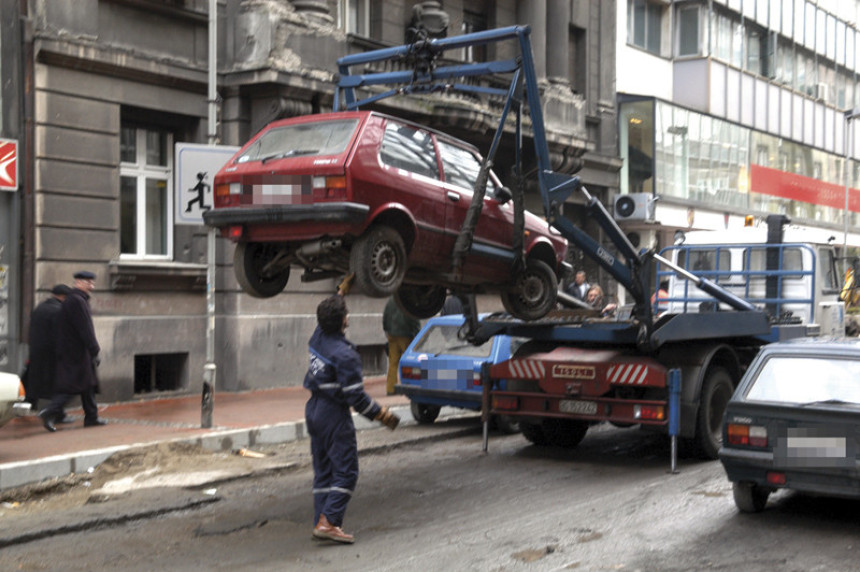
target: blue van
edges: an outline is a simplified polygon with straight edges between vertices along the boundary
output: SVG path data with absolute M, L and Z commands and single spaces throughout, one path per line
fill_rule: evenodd
M 504 335 L 496 335 L 479 347 L 457 337 L 458 332 L 465 322 L 464 316 L 459 314 L 436 317 L 429 319 L 401 357 L 399 371 L 399 383 L 395 388 L 395 393 L 405 395 L 410 399 L 413 417 L 420 423 L 431 423 L 435 421 L 443 405 L 478 411 L 481 409 L 482 387 L 480 375 L 482 364 L 487 363 L 494 364 L 508 359 L 525 340 Z M 497 428 L 502 432 L 515 433 L 519 431 L 517 420 L 507 417 L 494 419 Z

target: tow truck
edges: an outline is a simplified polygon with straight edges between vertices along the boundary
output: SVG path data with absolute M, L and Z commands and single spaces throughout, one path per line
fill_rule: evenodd
M 484 368 L 484 420 L 495 414 L 519 418 L 524 435 L 532 442 L 574 447 L 581 441 L 589 427 L 604 420 L 622 426 L 635 425 L 661 431 L 669 431 L 671 387 L 677 387 L 679 422 L 676 433 L 703 457 L 716 458 L 720 443 L 720 427 L 724 409 L 741 376 L 761 346 L 771 341 L 814 334 L 817 326 L 776 310 L 782 282 L 787 275 L 778 268 L 786 245 L 778 245 L 786 219 L 773 217 L 765 268 L 750 271 L 767 281 L 767 298 L 757 305 L 722 285 L 721 273 L 698 272 L 651 250 L 637 250 L 603 204 L 588 192 L 579 177 L 552 171 L 528 26 L 515 26 L 439 39 L 421 39 L 411 44 L 346 56 L 338 60 L 340 76 L 335 97 L 335 109 L 355 109 L 392 96 L 460 91 L 479 96 L 496 96 L 504 100 L 497 128 L 481 171 L 486 175 L 503 136 L 512 129 L 515 140 L 515 234 L 522 229 L 524 181 L 523 122 L 530 121 L 538 185 L 547 222 L 612 276 L 633 300 L 625 316 L 614 319 L 601 318 L 598 312 L 582 308 L 553 310 L 539 320 L 525 321 L 500 313 L 478 320 L 475 305 L 468 305 L 463 337 L 478 344 L 499 333 L 529 338 L 510 360 Z M 657 313 L 651 302 L 655 276 L 667 271 L 707 297 L 686 305 L 675 299 L 677 311 Z M 500 42 L 516 43 L 515 56 L 497 61 L 446 64 L 441 57 L 446 51 Z M 479 177 L 468 214 L 451 256 L 454 268 L 463 263 L 480 211 L 487 176 Z M 587 215 L 597 222 L 612 246 L 604 246 L 562 215 L 565 202 L 573 193 L 581 194 Z M 483 75 L 510 79 L 507 90 L 480 85 L 471 79 Z M 500 379 L 506 379 L 505 391 L 497 388 Z

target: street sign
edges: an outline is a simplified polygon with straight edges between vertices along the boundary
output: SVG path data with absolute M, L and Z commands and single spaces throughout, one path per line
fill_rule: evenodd
M 214 199 L 213 188 L 214 176 L 229 159 L 238 151 L 240 147 L 181 143 L 176 143 L 175 148 L 176 166 L 175 189 L 174 224 L 197 225 L 203 224 L 202 212 L 212 208 Z
M 18 187 L 18 140 L 0 139 L 0 190 L 7 191 L 17 191 Z

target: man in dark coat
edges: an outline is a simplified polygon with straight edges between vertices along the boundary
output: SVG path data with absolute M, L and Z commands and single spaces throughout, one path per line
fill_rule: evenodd
M 104 425 L 105 421 L 99 419 L 95 395 L 98 389 L 96 370 L 100 348 L 96 338 L 89 303 L 90 293 L 94 288 L 95 273 L 87 271 L 80 271 L 74 275 L 75 280 L 73 289 L 62 304 L 57 326 L 57 367 L 56 392 L 49 407 L 40 413 L 45 427 L 48 431 L 56 431 L 54 423 L 65 415 L 64 408 L 68 402 L 76 396 L 80 397 L 84 413 L 84 427 Z
M 39 399 L 53 399 L 56 370 L 56 340 L 57 323 L 62 303 L 71 291 L 70 287 L 61 283 L 52 288 L 52 296 L 40 303 L 31 313 L 29 339 L 29 354 L 26 378 L 26 400 L 32 405 L 32 409 L 36 412 Z
M 334 295 L 321 302 L 317 309 L 318 325 L 309 342 L 309 367 L 302 385 L 312 393 L 306 405 L 305 418 L 310 437 L 314 472 L 313 490 L 315 511 L 313 537 L 343 543 L 354 543 L 354 537 L 344 532 L 341 527 L 348 503 L 357 483 L 359 473 L 356 434 L 350 408 L 371 420 L 378 420 L 393 431 L 400 419 L 364 392 L 362 377 L 361 357 L 353 344 L 346 340 L 344 332 L 348 324 L 347 308 L 342 296 Z

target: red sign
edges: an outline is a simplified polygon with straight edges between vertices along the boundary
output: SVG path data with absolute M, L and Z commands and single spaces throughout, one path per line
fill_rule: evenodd
M 0 190 L 15 191 L 18 189 L 18 157 L 17 153 L 18 145 L 17 140 L 0 139 Z
M 780 197 L 786 199 L 831 207 L 840 210 L 844 209 L 845 203 L 845 189 L 844 185 L 829 183 L 805 176 L 786 172 L 754 164 L 750 165 L 750 188 L 752 192 Z M 852 187 L 849 191 L 849 211 L 860 212 L 860 193 Z

